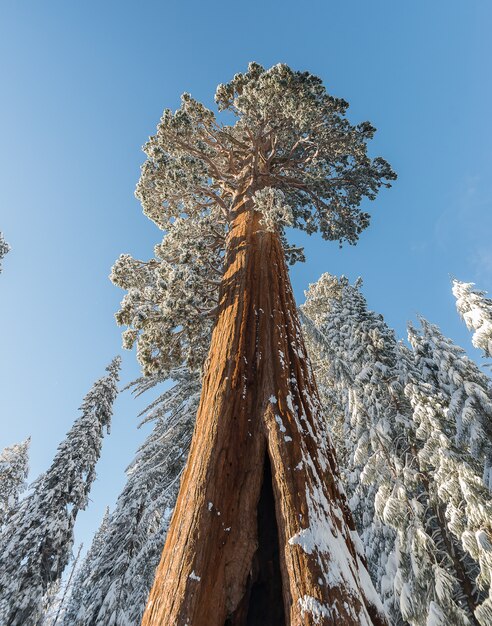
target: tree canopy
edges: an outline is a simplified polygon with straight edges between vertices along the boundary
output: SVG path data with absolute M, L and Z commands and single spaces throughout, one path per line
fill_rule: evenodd
M 267 70 L 252 62 L 245 73 L 236 74 L 230 83 L 218 85 L 215 97 L 217 114 L 187 94 L 182 95 L 181 105 L 175 112 L 165 109 L 154 136 L 143 146 L 147 157 L 136 192 L 145 214 L 166 232 L 163 242 L 155 248 L 155 258 L 147 263 L 123 254 L 113 268 L 112 280 L 128 292 L 117 315 L 118 324 L 129 327 L 124 336 L 125 347 L 132 347 L 136 341 L 139 360 L 146 374 L 166 372 L 184 362 L 193 367 L 193 356 L 202 349 L 210 327 L 202 334 L 203 318 L 213 318 L 229 228 L 240 206 L 262 212 L 265 230 L 278 230 L 288 261 L 304 260 L 302 250 L 288 245 L 284 230 L 288 225 L 312 234 L 319 231 L 324 239 L 355 244 L 360 234 L 369 225 L 369 214 L 360 208 L 363 198 L 374 199 L 382 186 L 388 187 L 397 176 L 382 157 L 369 158 L 366 145 L 376 131 L 369 122 L 352 125 L 346 117 L 348 102 L 328 94 L 320 78 L 279 64 Z
M 370 223 L 368 214 L 358 209 L 363 197 L 374 199 L 380 187 L 396 177 L 389 165 L 383 158 L 370 159 L 367 154 L 367 141 L 373 137 L 375 129 L 368 121 L 354 126 L 345 117 L 348 103 L 327 93 L 321 79 L 306 72 L 297 72 L 280 63 L 267 70 L 252 62 L 246 73 L 236 75 L 231 82 L 218 86 L 215 98 L 219 112 L 227 111 L 235 117 L 235 124 L 222 124 L 213 112 L 187 94 L 182 95 L 181 107 L 175 112 L 165 109 L 156 133 L 143 148 L 149 158 L 143 167 L 137 193 L 142 202 L 145 214 L 163 228 L 172 220 L 183 215 L 193 216 L 216 207 L 227 220 L 235 197 L 243 190 L 251 194 L 266 187 L 280 189 L 292 211 L 294 225 L 311 233 L 319 230 L 326 239 L 356 242 L 360 233 Z

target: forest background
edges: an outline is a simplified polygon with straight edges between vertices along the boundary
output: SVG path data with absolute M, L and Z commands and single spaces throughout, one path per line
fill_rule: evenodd
M 353 123 L 369 119 L 378 129 L 370 154 L 383 154 L 400 175 L 393 188 L 366 205 L 373 222 L 356 247 L 322 243 L 319 237 L 294 233 L 293 241 L 306 246 L 307 263 L 295 265 L 291 272 L 296 299 L 302 304 L 304 290 L 325 271 L 354 279 L 361 274 L 369 307 L 383 314 L 402 339 L 406 336 L 406 322 L 420 312 L 480 362 L 480 354 L 471 347 L 470 335 L 456 313 L 450 286 L 450 274 L 492 292 L 492 137 L 490 63 L 492 5 L 485 0 L 394 3 L 389 0 L 334 2 L 251 2 L 233 7 L 230 2 L 103 2 L 0 2 L 0 139 L 0 226 L 12 248 L 2 265 L 0 319 L 0 449 L 31 435 L 30 479 L 49 467 L 57 446 L 75 419 L 82 397 L 120 347 L 120 331 L 112 319 L 123 294 L 107 280 L 113 262 L 122 251 L 146 259 L 162 235 L 143 215 L 133 192 L 144 157 L 139 148 L 151 133 L 164 107 L 176 108 L 184 90 L 211 107 L 214 88 L 255 60 L 267 67 L 279 61 L 321 76 L 330 93 L 350 101 L 349 118 Z M 125 481 L 124 470 L 146 432 L 137 430 L 137 412 L 150 401 L 148 396 L 137 402 L 126 391 L 116 402 L 111 436 L 106 437 L 89 508 L 78 516 L 75 539 L 88 545 L 107 505 L 112 506 Z M 134 355 L 124 352 L 122 384 L 138 376 Z

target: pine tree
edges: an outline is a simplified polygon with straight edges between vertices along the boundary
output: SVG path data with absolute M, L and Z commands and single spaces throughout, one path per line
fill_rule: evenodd
M 74 590 L 65 622 L 66 626 L 132 626 L 140 623 L 162 550 L 167 529 L 179 488 L 179 481 L 188 452 L 200 394 L 200 376 L 183 367 L 171 373 L 175 385 L 159 396 L 147 410 L 148 414 L 144 421 L 155 421 L 154 429 L 141 447 L 135 459 L 128 469 L 127 484 L 118 499 L 115 510 L 106 521 L 104 530 L 94 543 Z M 143 393 L 152 385 L 160 382 L 158 377 L 136 381 L 135 386 L 136 393 Z
M 445 357 L 433 362 L 430 341 L 410 328 L 410 338 L 414 352 L 399 344 L 380 316 L 368 311 L 358 283 L 353 286 L 326 274 L 309 290 L 303 312 L 305 328 L 331 429 L 334 433 L 342 465 L 341 473 L 365 548 L 374 582 L 386 602 L 394 623 L 409 623 L 413 626 L 433 624 L 486 624 L 489 617 L 487 566 L 489 561 L 487 519 L 491 500 L 473 473 L 474 459 L 464 450 L 455 446 L 456 423 L 449 412 L 449 383 L 437 372 L 446 365 Z M 389 582 L 393 585 L 394 603 L 391 597 Z
M 484 487 L 479 475 L 479 467 L 476 461 L 462 445 L 457 445 L 458 431 L 455 418 L 450 406 L 449 392 L 439 379 L 440 368 L 447 363 L 434 360 L 430 333 L 436 334 L 437 330 L 422 319 L 424 332 L 420 333 L 410 325 L 409 330 L 409 339 L 414 352 L 414 362 L 405 391 L 413 407 L 417 438 L 420 443 L 418 454 L 419 470 L 425 477 L 425 505 L 434 511 L 433 522 L 441 543 L 433 546 L 432 557 L 446 573 L 441 589 L 435 587 L 444 602 L 452 598 L 460 607 L 460 615 L 446 615 L 442 606 L 437 612 L 443 615 L 440 622 L 436 616 L 437 623 L 470 623 L 485 626 L 492 622 L 492 596 L 491 592 L 492 554 L 492 500 L 489 491 Z M 446 559 L 438 559 L 439 551 L 445 552 Z
M 465 446 L 468 452 L 479 462 L 484 483 L 492 490 L 492 384 L 490 380 L 471 359 L 467 357 L 464 350 L 442 334 L 438 327 L 421 318 L 422 332 L 418 337 L 418 346 L 425 346 L 425 357 L 421 356 L 421 369 L 426 381 L 431 382 L 438 388 L 443 397 L 447 412 L 447 417 L 454 420 L 456 424 L 455 442 L 459 448 Z
M 251 63 L 247 72 L 218 87 L 215 98 L 219 109 L 236 122 L 228 125 L 186 93 L 177 112 L 165 111 L 155 134 L 144 147 L 148 157 L 137 190 L 146 215 L 167 232 L 156 259 L 145 264 L 125 258 L 114 278 L 124 287 L 124 268 L 132 265 L 132 281 L 117 321 L 129 327 L 125 337 L 128 346 L 135 341 L 145 373 L 166 371 L 191 359 L 202 344 L 194 338 L 195 325 L 202 329 L 204 316 L 211 317 L 212 337 L 190 454 L 143 624 L 204 624 L 280 623 L 327 624 L 336 619 L 347 624 L 386 623 L 352 537 L 353 521 L 340 488 L 333 451 L 321 413 L 315 382 L 307 359 L 285 262 L 303 255 L 289 246 L 283 231 L 289 223 L 310 233 L 319 231 L 325 239 L 355 243 L 370 219 L 359 207 L 364 198 L 374 199 L 380 188 L 396 177 L 383 158 L 369 159 L 366 147 L 375 130 L 368 122 L 353 126 L 345 118 L 347 103 L 328 95 L 319 78 L 278 65 L 268 70 Z M 169 252 L 170 270 L 160 277 L 161 260 Z M 174 306 L 174 283 L 184 308 Z M 205 251 L 191 244 L 190 239 L 204 241 Z M 172 246 L 173 232 L 181 245 Z M 266 574 L 270 562 L 274 573 Z
M 1 262 L 4 257 L 10 250 L 11 249 L 9 245 L 5 240 L 2 232 L 0 230 L 0 272 L 1 274 L 2 270 Z
M 399 447 L 405 439 L 411 410 L 404 396 L 398 347 L 394 334 L 387 326 L 382 317 L 368 310 L 366 302 L 360 291 L 361 279 L 351 286 L 346 279 L 324 274 L 306 293 L 306 302 L 301 308 L 309 349 L 330 429 L 334 436 L 344 484 L 364 548 L 372 580 L 395 624 L 401 622 L 398 598 L 395 598 L 390 572 L 396 537 L 395 531 L 375 514 L 375 500 L 381 482 L 393 482 L 394 478 L 389 473 L 400 453 Z
M 468 329 L 474 331 L 472 342 L 473 346 L 483 351 L 485 357 L 489 358 L 492 357 L 492 300 L 486 297 L 486 292 L 473 289 L 475 283 L 465 283 L 454 279 L 452 291 L 456 299 L 456 305 L 458 312 L 465 322 Z
M 17 505 L 20 493 L 25 489 L 28 472 L 28 451 L 30 443 L 30 437 L 22 442 L 6 448 L 0 454 L 0 532 L 4 524 L 8 522 L 8 517 L 11 512 Z
M 73 528 L 78 511 L 87 506 L 89 492 L 95 477 L 95 466 L 100 454 L 103 429 L 109 429 L 113 403 L 116 397 L 120 360 L 117 356 L 107 368 L 108 374 L 96 382 L 84 399 L 81 407 L 82 415 L 77 419 L 58 449 L 51 467 L 33 483 L 31 493 L 21 501 L 10 517 L 9 521 L 0 538 L 0 615 L 5 626 L 30 626 L 39 623 L 43 606 L 43 597 L 59 580 L 69 560 L 73 541 Z

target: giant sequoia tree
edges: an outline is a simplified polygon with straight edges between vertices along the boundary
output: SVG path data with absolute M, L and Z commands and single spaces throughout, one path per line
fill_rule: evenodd
M 278 65 L 268 70 L 252 63 L 247 70 L 216 90 L 216 102 L 225 122 L 186 93 L 177 112 L 165 111 L 155 136 L 144 147 L 148 157 L 137 189 L 145 214 L 167 233 L 153 260 L 144 263 L 125 255 L 115 264 L 113 280 L 127 290 L 117 321 L 129 327 L 124 336 L 127 347 L 135 343 L 145 373 L 165 373 L 184 362 L 192 368 L 208 349 L 201 397 L 190 453 L 160 564 L 143 621 L 144 625 L 188 625 L 382 624 L 386 621 L 354 538 L 354 524 L 340 485 L 337 467 L 301 333 L 286 264 L 302 254 L 287 243 L 284 230 L 288 224 L 310 233 L 319 232 L 325 239 L 354 244 L 370 219 L 359 207 L 364 198 L 374 199 L 380 188 L 396 177 L 384 159 L 367 157 L 366 145 L 375 129 L 367 122 L 354 126 L 345 118 L 347 103 L 328 94 L 319 78 Z

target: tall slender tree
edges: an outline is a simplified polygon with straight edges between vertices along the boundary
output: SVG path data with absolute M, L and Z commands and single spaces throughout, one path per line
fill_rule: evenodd
M 301 308 L 307 342 L 330 430 L 335 436 L 342 477 L 368 562 L 370 575 L 395 624 L 400 623 L 399 597 L 395 597 L 391 572 L 396 536 L 395 530 L 376 514 L 375 501 L 381 483 L 395 482 L 392 467 L 400 454 L 399 446 L 406 446 L 406 433 L 411 416 L 411 408 L 403 393 L 403 375 L 396 338 L 381 316 L 369 310 L 360 289 L 361 279 L 351 286 L 345 277 L 338 278 L 325 273 L 306 293 L 306 302 Z
M 473 346 L 483 351 L 485 357 L 489 358 L 492 357 L 492 299 L 486 297 L 486 292 L 474 289 L 474 283 L 464 283 L 454 278 L 452 290 L 456 300 L 456 305 L 458 312 L 466 324 L 468 329 L 474 331 L 472 339 Z
M 285 261 L 299 256 L 284 239 L 285 225 L 320 233 L 326 239 L 355 243 L 370 219 L 359 207 L 364 198 L 374 199 L 380 188 L 396 177 L 386 161 L 367 157 L 367 143 L 375 132 L 370 123 L 351 125 L 345 116 L 348 103 L 328 95 L 320 79 L 279 64 L 268 70 L 251 63 L 247 71 L 216 90 L 216 103 L 229 125 L 186 93 L 177 112 L 165 111 L 155 136 L 144 146 L 148 157 L 137 190 L 147 216 L 168 232 L 154 261 L 144 264 L 127 257 L 119 263 L 116 281 L 125 282 L 124 268 L 132 266 L 132 275 L 155 285 L 142 293 L 130 284 L 118 320 L 129 327 L 125 338 L 129 345 L 135 341 L 145 372 L 168 368 L 193 358 L 201 343 L 195 339 L 195 321 L 202 325 L 204 315 L 212 316 L 213 331 L 190 454 L 143 624 L 203 625 L 278 624 L 385 623 L 385 618 L 352 535 L 355 526 L 340 486 L 338 471 L 304 345 Z M 187 306 L 172 309 L 173 293 L 169 286 L 179 287 L 179 301 Z M 203 278 L 196 292 L 188 289 L 197 274 Z M 162 279 L 159 260 L 164 256 L 169 273 Z M 218 294 L 216 302 L 205 294 Z M 182 245 L 173 246 L 173 235 Z
M 140 623 L 162 550 L 167 529 L 178 491 L 180 478 L 188 452 L 200 394 L 200 375 L 183 368 L 172 372 L 174 385 L 158 397 L 146 411 L 144 422 L 155 421 L 154 429 L 139 450 L 135 459 L 128 469 L 128 480 L 117 502 L 115 510 L 104 523 L 104 528 L 96 538 L 76 583 L 65 621 L 65 626 L 132 626 Z M 158 377 L 136 381 L 134 388 L 138 394 L 146 391 L 149 386 L 161 382 Z
M 28 474 L 28 453 L 30 442 L 29 438 L 22 442 L 6 448 L 0 453 L 0 530 L 7 521 L 10 513 L 16 507 L 20 494 L 26 486 L 26 482 Z
M 33 483 L 31 493 L 21 501 L 11 516 L 0 538 L 0 622 L 6 626 L 34 626 L 40 621 L 43 605 L 43 597 L 59 580 L 69 560 L 73 543 L 73 529 L 77 513 L 87 506 L 89 492 L 95 477 L 95 466 L 100 454 L 104 428 L 109 429 L 113 403 L 118 393 L 117 386 L 121 359 L 117 356 L 107 368 L 108 374 L 97 381 L 85 397 L 81 407 L 82 415 L 77 419 L 58 449 L 50 468 Z
M 2 270 L 1 262 L 4 257 L 10 250 L 11 249 L 9 244 L 8 244 L 4 238 L 3 234 L 0 230 L 0 272 L 1 274 Z
M 423 329 L 421 333 L 409 325 L 409 340 L 413 348 L 414 363 L 405 392 L 413 406 L 417 437 L 420 442 L 418 453 L 419 470 L 428 477 L 425 481 L 427 504 L 434 512 L 434 522 L 447 555 L 448 573 L 452 573 L 455 582 L 442 588 L 444 597 L 452 595 L 458 600 L 469 623 L 486 626 L 492 622 L 492 499 L 490 493 L 484 486 L 480 476 L 481 466 L 462 443 L 459 437 L 460 427 L 451 408 L 448 387 L 441 382 L 439 374 L 440 367 L 447 368 L 447 362 L 434 359 L 432 337 L 439 331 L 423 319 Z M 446 623 L 446 615 L 442 615 L 439 623 Z M 468 623 L 462 617 L 457 623 Z
M 455 442 L 460 448 L 464 447 L 477 462 L 485 484 L 492 490 L 492 382 L 471 359 L 466 356 L 465 352 L 450 339 L 444 336 L 438 327 L 421 318 L 422 333 L 416 334 L 411 328 L 411 335 L 414 339 L 414 344 L 419 346 L 421 354 L 419 363 L 424 378 L 438 388 L 445 404 L 448 418 L 455 421 Z

